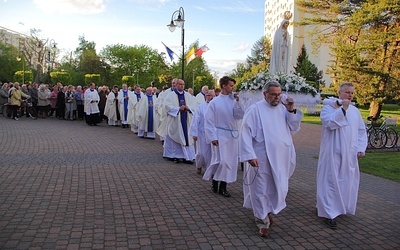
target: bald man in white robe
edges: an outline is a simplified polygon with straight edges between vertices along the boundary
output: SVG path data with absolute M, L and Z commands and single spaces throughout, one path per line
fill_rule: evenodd
M 189 136 L 189 130 L 194 110 L 195 103 L 193 98 L 189 93 L 184 91 L 185 82 L 179 78 L 176 85 L 176 89 L 165 97 L 164 102 L 166 128 L 163 157 L 168 158 L 176 163 L 181 162 L 192 164 L 195 158 L 194 143 L 193 138 Z
M 360 178 L 358 159 L 364 156 L 367 145 L 367 136 L 364 122 L 358 109 L 350 103 L 354 95 L 354 86 L 350 83 L 344 83 L 339 88 L 339 99 L 333 98 L 325 99 L 323 108 L 320 115 L 323 126 L 317 173 L 317 206 L 318 216 L 326 219 L 326 224 L 333 229 L 337 228 L 336 217 L 343 214 L 355 214 Z

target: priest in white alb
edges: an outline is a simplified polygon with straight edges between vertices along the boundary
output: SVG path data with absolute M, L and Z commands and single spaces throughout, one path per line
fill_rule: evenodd
M 136 113 L 137 113 L 138 127 L 138 136 L 143 138 L 144 137 L 154 139 L 155 137 L 155 130 L 157 127 L 157 121 L 155 109 L 156 95 L 153 95 L 152 87 L 146 88 L 146 93 L 139 103 Z
M 205 118 L 205 113 L 209 103 L 215 96 L 214 90 L 208 90 L 206 94 L 205 93 L 206 102 L 205 102 L 198 106 L 193 118 L 190 128 L 189 134 L 192 136 L 195 141 L 196 145 L 196 156 L 195 161 L 197 173 L 201 175 L 203 167 L 205 169 L 210 165 L 211 159 L 211 144 L 206 142 L 204 126 Z
M 239 154 L 241 162 L 245 162 L 243 186 L 244 194 L 244 207 L 252 210 L 259 230 L 259 235 L 263 237 L 268 237 L 270 233 L 270 225 L 273 223 L 271 214 L 277 214 L 286 207 L 286 198 L 289 187 L 289 179 L 294 171 L 296 163 L 296 155 L 294 146 L 291 135 L 299 131 L 301 120 L 303 116 L 301 111 L 294 109 L 294 102 L 292 98 L 285 98 L 282 93 L 281 85 L 277 82 L 272 80 L 266 83 L 263 88 L 264 99 L 256 103 L 249 107 L 244 116 L 241 129 Z
M 178 78 L 173 78 L 171 82 L 171 87 L 169 88 L 164 89 L 158 96 L 157 111 L 159 119 L 159 125 L 156 131 L 156 132 L 159 136 L 162 143 L 165 139 L 166 131 L 166 116 L 167 116 L 164 103 L 165 98 L 170 94 L 173 93 L 176 88 L 176 83 L 177 85 Z
M 354 94 L 355 89 L 352 83 L 344 83 L 339 86 L 338 98 L 327 98 L 323 101 L 324 105 L 320 115 L 323 126 L 317 172 L 317 206 L 318 216 L 324 218 L 328 226 L 333 229 L 337 228 L 336 216 L 347 214 L 355 215 L 360 178 L 358 159 L 364 156 L 367 145 L 367 136 L 364 122 L 359 110 L 351 104 Z
M 128 110 L 129 104 L 130 92 L 128 89 L 128 88 L 127 84 L 122 84 L 122 89 L 119 90 L 118 95 L 118 99 L 120 116 L 122 128 L 126 128 L 129 127 L 128 120 Z
M 117 126 L 121 123 L 120 108 L 118 97 L 119 92 L 118 91 L 118 86 L 114 85 L 113 89 L 108 93 L 106 101 L 105 109 L 104 114 L 108 119 L 108 125 L 113 126 Z
M 177 163 L 181 161 L 185 163 L 192 163 L 195 158 L 194 143 L 193 138 L 189 136 L 189 130 L 194 110 L 195 103 L 193 97 L 188 92 L 184 91 L 185 84 L 182 79 L 178 79 L 176 85 L 176 89 L 165 97 L 164 102 L 166 129 L 163 156 Z
M 196 105 L 197 107 L 202 104 L 206 102 L 206 95 L 209 89 L 207 85 L 206 85 L 201 88 L 201 92 L 198 93 L 195 97 L 196 101 Z
M 129 98 L 128 111 L 128 116 L 127 120 L 131 127 L 131 131 L 135 133 L 136 135 L 138 132 L 138 124 L 136 112 L 138 105 L 141 100 L 144 96 L 144 95 L 141 91 L 141 89 L 139 85 L 137 83 L 134 87 L 134 89 L 130 94 L 131 97 Z

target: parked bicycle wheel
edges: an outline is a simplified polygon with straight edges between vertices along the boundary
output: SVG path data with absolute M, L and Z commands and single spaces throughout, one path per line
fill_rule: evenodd
M 12 113 L 12 109 L 10 105 L 4 105 L 2 108 L 2 112 L 4 117 L 9 118 L 10 118 Z
M 385 147 L 387 141 L 387 137 L 386 133 L 382 130 L 373 128 L 374 129 L 369 130 L 368 137 L 370 146 L 373 148 L 378 149 Z
M 385 131 L 387 139 L 387 141 L 385 145 L 386 148 L 394 148 L 392 147 L 396 146 L 398 138 L 397 132 L 394 129 L 390 128 L 386 128 Z
M 34 107 L 29 107 L 27 110 L 28 113 L 31 118 L 35 120 L 38 118 L 38 114 L 36 110 L 37 109 L 32 108 Z

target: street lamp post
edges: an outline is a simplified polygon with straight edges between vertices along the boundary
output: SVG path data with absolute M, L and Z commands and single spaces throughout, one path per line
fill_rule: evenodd
M 23 63 L 22 67 L 23 65 L 22 78 L 22 84 L 24 84 L 24 79 L 25 67 L 24 69 L 25 65 L 25 58 L 21 57 L 18 57 L 16 58 L 18 62 L 22 60 L 22 65 Z
M 170 24 L 167 25 L 170 31 L 172 32 L 174 31 L 176 27 L 181 28 L 182 31 L 181 36 L 182 55 L 181 59 L 182 67 L 182 75 L 181 77 L 183 81 L 184 79 L 184 62 L 185 58 L 184 47 L 184 34 L 185 36 L 184 21 L 185 23 L 184 11 L 183 7 L 181 7 L 172 14 Z M 174 16 L 175 16 L 178 15 L 176 19 L 174 21 Z
M 51 70 L 53 69 L 53 65 L 55 58 L 56 52 L 56 48 L 57 50 L 56 44 L 54 39 L 52 39 L 49 41 L 49 45 L 48 48 L 49 46 L 48 50 L 49 48 L 48 55 L 48 60 L 51 65 Z M 51 56 L 53 53 L 53 58 L 51 58 Z

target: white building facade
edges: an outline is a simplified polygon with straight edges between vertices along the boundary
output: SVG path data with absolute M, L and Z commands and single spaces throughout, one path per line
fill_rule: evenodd
M 305 45 L 309 59 L 312 63 L 316 65 L 319 71 L 323 70 L 323 79 L 328 87 L 333 82 L 331 75 L 326 74 L 327 69 L 331 63 L 332 57 L 329 55 L 330 51 L 327 44 L 321 44 L 318 46 L 313 45 L 313 39 L 308 33 L 313 30 L 313 26 L 294 26 L 292 22 L 298 22 L 305 17 L 305 13 L 300 11 L 295 4 L 293 0 L 265 0 L 264 11 L 264 34 L 272 43 L 275 32 L 284 18 L 284 11 L 291 11 L 292 15 L 288 29 L 291 39 L 291 45 L 289 61 L 289 71 L 294 72 L 294 66 L 296 66 L 297 60 L 302 48 L 303 44 Z

